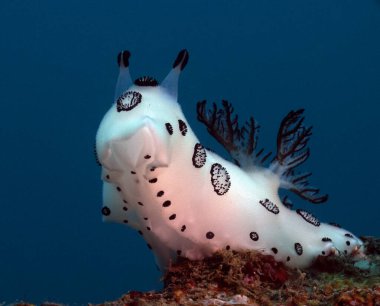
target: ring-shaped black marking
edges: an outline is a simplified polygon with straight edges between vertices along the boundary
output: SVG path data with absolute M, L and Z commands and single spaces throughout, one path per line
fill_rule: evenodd
M 261 200 L 258 202 L 270 212 L 274 214 L 278 214 L 280 212 L 279 207 L 268 199 L 263 199 L 265 200 Z
M 124 92 L 117 100 L 116 103 L 116 107 L 118 112 L 125 111 L 129 111 L 136 107 L 142 100 L 142 96 L 139 92 L 133 91 L 126 91 L 128 92 Z
M 317 227 L 320 226 L 320 221 L 310 213 L 304 210 L 298 209 L 296 211 L 304 220 L 313 225 Z

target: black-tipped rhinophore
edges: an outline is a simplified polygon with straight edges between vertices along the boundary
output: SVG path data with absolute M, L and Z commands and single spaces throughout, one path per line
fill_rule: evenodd
M 117 57 L 117 62 L 119 67 L 123 67 L 128 68 L 129 66 L 129 58 L 131 54 L 128 50 L 124 50 L 120 52 Z
M 173 68 L 175 68 L 179 66 L 180 70 L 182 71 L 185 67 L 187 63 L 189 58 L 189 54 L 187 50 L 186 49 L 182 49 L 184 50 L 181 50 L 177 56 L 177 57 L 173 64 Z

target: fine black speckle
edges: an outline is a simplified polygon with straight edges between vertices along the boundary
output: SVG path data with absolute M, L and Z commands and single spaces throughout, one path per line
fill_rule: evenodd
M 144 156 L 144 159 L 150 159 L 151 157 L 152 156 L 148 154 Z
M 171 201 L 170 200 L 166 200 L 162 205 L 164 207 L 169 207 L 171 205 Z
M 117 191 L 121 192 L 121 188 L 118 186 L 116 187 Z
M 171 214 L 173 215 L 169 216 L 169 220 L 174 220 L 176 218 L 176 214 Z
M 258 202 L 270 212 L 274 214 L 278 214 L 280 212 L 279 207 L 268 199 L 264 199 L 266 200 L 261 200 Z
M 186 136 L 188 129 L 186 124 L 183 120 L 179 119 L 178 121 L 178 125 L 180 133 L 184 136 Z
M 206 238 L 209 239 L 213 239 L 215 235 L 214 234 L 214 233 L 210 231 L 206 233 Z
M 295 250 L 298 255 L 302 255 L 303 251 L 303 248 L 301 244 L 299 243 L 295 243 L 294 246 Z
M 274 247 L 271 249 L 274 254 L 277 254 L 278 252 L 277 248 Z
M 128 207 L 124 206 L 123 209 L 125 211 L 129 210 L 128 209 Z
M 173 134 L 173 128 L 171 124 L 169 123 L 165 123 L 166 128 L 170 136 L 171 135 Z
M 147 246 L 151 251 L 152 249 L 152 247 L 148 242 Z
M 133 175 L 137 173 L 135 171 L 131 171 L 131 175 L 132 173 Z
M 200 168 L 204 166 L 206 162 L 206 158 L 207 156 L 205 148 L 199 143 L 196 143 L 194 147 L 194 150 L 192 160 L 193 166 L 197 168 Z
M 144 206 L 142 202 L 138 201 L 138 205 L 143 206 Z
M 111 214 L 111 210 L 106 206 L 103 206 L 101 211 L 104 216 L 109 216 Z
M 290 257 L 288 255 L 286 260 L 289 261 L 290 261 Z
M 146 227 L 146 228 L 149 232 L 151 229 L 150 227 Z
M 186 229 L 186 225 L 182 225 L 181 230 L 181 232 L 184 232 Z
M 331 242 L 332 240 L 332 239 L 327 237 L 323 237 L 322 240 L 324 242 Z
M 143 232 L 140 230 L 138 230 L 138 233 L 141 235 L 143 235 Z
M 304 210 L 298 209 L 296 211 L 304 220 L 313 225 L 317 227 L 320 226 L 320 221 L 310 213 Z
M 155 183 L 159 180 L 156 178 L 152 178 L 154 179 L 150 179 L 149 182 L 150 183 Z
M 211 177 L 211 182 L 215 192 L 219 195 L 223 195 L 227 193 L 230 188 L 231 185 L 230 176 L 226 169 L 221 165 L 218 163 L 214 163 L 211 167 L 210 171 Z
M 164 191 L 160 190 L 162 191 L 160 191 L 157 193 L 157 197 L 162 197 L 164 195 Z
M 249 237 L 250 235 L 250 239 L 252 239 L 254 241 L 258 241 L 259 239 L 259 234 L 258 236 L 257 232 L 250 232 Z

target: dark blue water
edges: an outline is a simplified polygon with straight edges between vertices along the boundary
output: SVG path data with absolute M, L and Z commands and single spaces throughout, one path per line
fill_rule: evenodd
M 101 198 L 100 169 L 96 166 L 93 154 L 94 137 L 101 118 L 112 102 L 117 72 L 115 57 L 120 49 L 128 49 L 132 52 L 131 71 L 134 77 L 146 74 L 163 79 L 180 49 L 187 48 L 191 58 L 180 81 L 180 100 L 185 114 L 202 141 L 221 152 L 196 119 L 195 104 L 198 100 L 229 99 L 244 119 L 253 114 L 262 126 L 260 144 L 273 150 L 279 122 L 290 109 L 306 108 L 307 122 L 314 126 L 314 134 L 311 142 L 312 156 L 303 169 L 314 171 L 312 182 L 330 195 L 329 203 L 316 207 L 293 197 L 294 205 L 314 212 L 321 220 L 338 222 L 358 235 L 380 235 L 379 215 L 380 127 L 380 0 L 359 1 L 279 0 L 253 1 L 139 1 L 94 1 L 2 0 L 0 4 L 0 138 L 1 142 L 0 237 L 0 302 L 24 299 L 34 302 L 48 299 L 68 303 L 98 302 L 116 298 L 128 290 L 147 290 L 161 287 L 152 256 L 136 232 L 119 225 L 101 223 Z

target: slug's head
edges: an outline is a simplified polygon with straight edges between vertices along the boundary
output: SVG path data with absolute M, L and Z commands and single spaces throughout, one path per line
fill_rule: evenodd
M 180 108 L 177 102 L 179 75 L 186 65 L 189 57 L 187 50 L 181 50 L 174 62 L 171 70 L 160 85 L 154 78 L 146 76 L 137 78 L 133 83 L 129 70 L 129 60 L 131 55 L 129 51 L 123 51 L 118 54 L 117 60 L 119 68 L 119 74 L 115 90 L 114 103 L 104 117 L 99 127 L 96 138 L 96 151 L 100 162 L 109 142 L 129 138 L 139 129 L 148 122 L 151 124 L 161 122 L 164 118 L 169 119 L 178 115 Z

